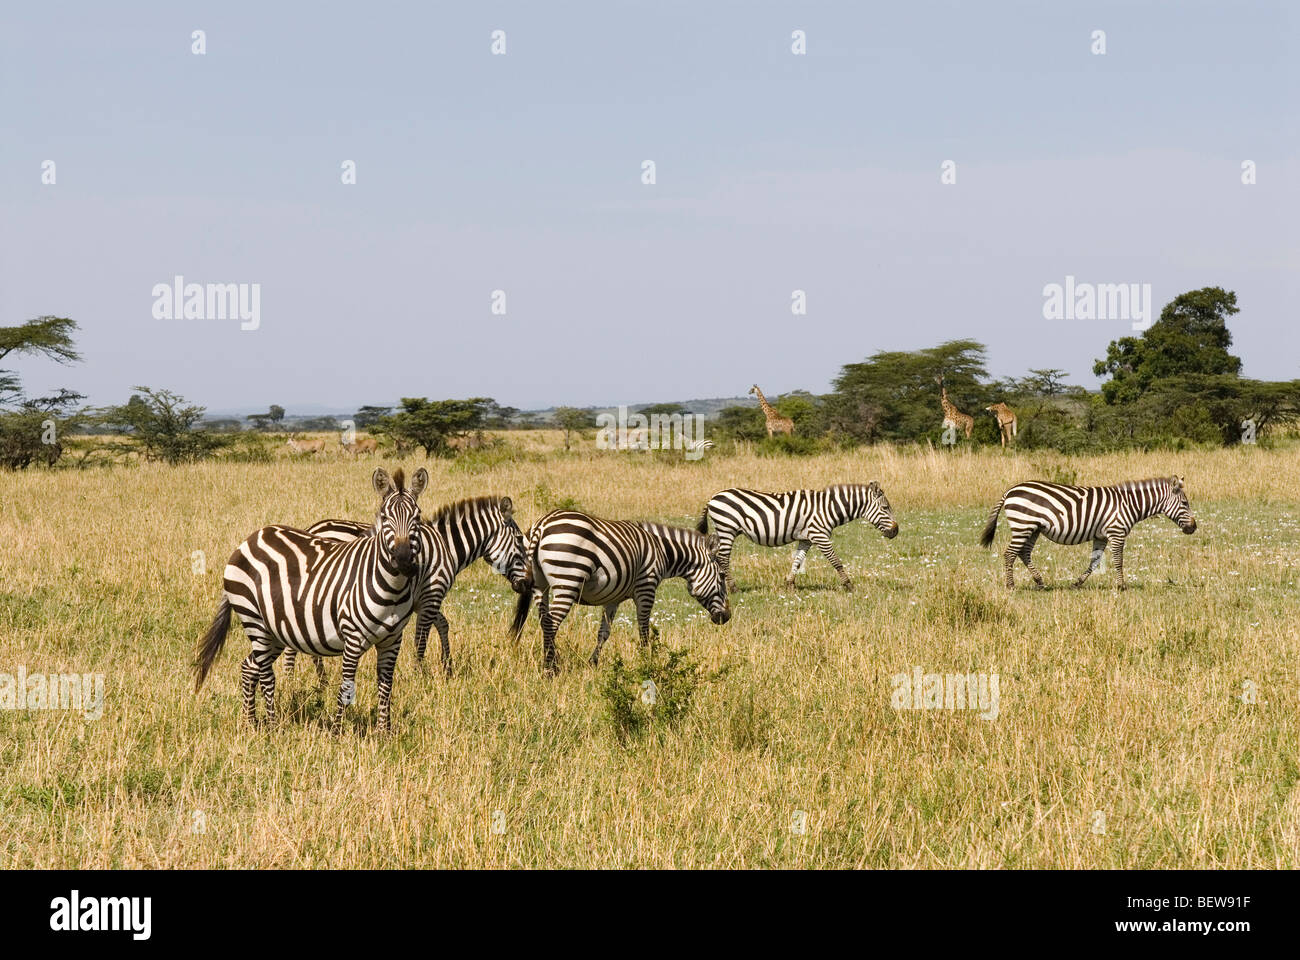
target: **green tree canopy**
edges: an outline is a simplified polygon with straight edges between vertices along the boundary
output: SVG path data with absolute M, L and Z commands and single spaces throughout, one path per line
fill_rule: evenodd
M 1123 337 L 1110 343 L 1105 358 L 1094 362 L 1094 374 L 1111 378 L 1102 385 L 1102 396 L 1107 404 L 1130 403 L 1142 395 L 1158 380 L 1187 375 L 1238 376 L 1242 361 L 1228 351 L 1233 339 L 1226 325 L 1227 318 L 1238 313 L 1235 293 L 1218 287 L 1207 287 L 1179 295 L 1162 309 L 1160 318 L 1139 337 Z
M 374 425 L 374 430 L 391 436 L 396 440 L 422 447 L 428 456 L 444 456 L 449 453 L 451 440 L 482 428 L 485 417 L 496 408 L 495 400 L 479 397 L 460 400 L 454 399 L 430 401 L 426 398 L 402 398 L 397 412 L 379 419 Z
M 886 351 L 876 353 L 864 361 L 845 365 L 833 384 L 834 390 L 827 398 L 826 420 L 833 430 L 860 441 L 895 440 L 915 440 L 937 429 L 940 422 L 940 390 L 935 378 L 942 375 L 952 403 L 973 416 L 986 401 L 986 391 L 979 381 L 988 375 L 985 366 L 986 347 L 977 341 L 962 339 L 915 351 Z
M 181 396 L 169 390 L 135 386 L 136 391 L 124 405 L 105 408 L 99 413 L 102 422 L 123 432 L 147 460 L 161 460 L 173 465 L 205 459 L 221 446 L 221 440 L 205 429 L 196 429 L 206 411 L 204 407 L 190 404 Z
M 572 432 L 580 432 L 595 425 L 594 416 L 590 408 L 577 408 L 562 406 L 555 409 L 552 416 L 553 422 L 564 431 L 565 450 L 570 450 L 570 440 Z

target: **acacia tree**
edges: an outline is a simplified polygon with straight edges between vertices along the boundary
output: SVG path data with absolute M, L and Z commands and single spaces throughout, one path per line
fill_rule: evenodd
M 221 439 L 204 429 L 198 428 L 205 412 L 205 407 L 188 404 L 183 397 L 169 390 L 135 386 L 136 391 L 125 405 L 106 408 L 99 413 L 102 423 L 123 432 L 146 460 L 161 460 L 173 465 L 205 459 L 223 444 Z
M 57 435 L 79 424 L 85 414 L 72 412 L 75 405 L 85 398 L 80 394 L 63 388 L 50 397 L 24 398 L 20 377 L 13 371 L 0 369 L 0 464 L 10 469 L 23 469 L 35 461 L 53 465 L 64 451 Z M 0 362 L 9 356 L 40 355 L 61 364 L 76 362 L 81 359 L 71 338 L 78 325 L 72 319 L 43 315 L 17 326 L 0 328 Z
M 573 432 L 580 432 L 595 425 L 595 420 L 591 410 L 562 406 L 554 411 L 552 418 L 555 424 L 564 431 L 564 442 L 566 451 L 570 450 L 570 439 Z
M 447 456 L 451 451 L 451 441 L 482 428 L 486 415 L 497 407 L 494 400 L 480 397 L 461 400 L 430 401 L 426 398 L 402 398 L 397 412 L 379 419 L 374 423 L 372 432 L 382 433 L 392 437 L 399 445 L 406 444 L 423 447 L 427 456 Z
M 912 351 L 880 351 L 864 361 L 845 365 L 833 384 L 834 391 L 826 397 L 826 419 L 832 430 L 864 443 L 880 440 L 916 440 L 937 429 L 939 422 L 939 389 L 934 378 L 943 375 L 948 394 L 959 408 L 971 413 L 987 402 L 987 392 L 980 381 L 987 376 L 985 365 L 986 346 L 974 340 L 952 340 L 931 348 Z

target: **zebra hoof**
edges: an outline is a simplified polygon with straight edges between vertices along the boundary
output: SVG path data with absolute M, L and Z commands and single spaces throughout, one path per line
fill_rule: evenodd
M 845 582 L 843 585 L 843 589 L 847 592 L 853 592 L 853 586 L 851 582 Z

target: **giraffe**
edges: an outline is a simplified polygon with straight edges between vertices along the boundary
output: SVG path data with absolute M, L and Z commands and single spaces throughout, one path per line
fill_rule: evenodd
M 941 388 L 941 401 L 944 417 L 943 424 L 944 428 L 952 427 L 956 429 L 963 429 L 966 439 L 970 439 L 974 423 L 973 418 L 959 411 L 949 400 L 946 393 L 946 388 L 943 376 L 935 377 Z
M 997 419 L 1001 436 L 1002 445 L 1004 449 L 1010 439 L 1017 435 L 1017 418 L 1015 412 L 1003 402 L 1001 402 L 985 407 L 987 411 L 994 413 Z
M 769 438 L 778 433 L 787 434 L 793 436 L 794 426 L 792 419 L 781 415 L 766 399 L 758 384 L 753 384 L 748 393 L 756 395 L 765 416 L 767 433 Z

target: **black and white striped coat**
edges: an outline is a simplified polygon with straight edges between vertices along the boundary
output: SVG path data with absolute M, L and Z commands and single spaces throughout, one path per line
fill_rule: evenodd
M 881 485 L 873 480 L 868 484 L 840 484 L 817 490 L 795 490 L 782 493 L 766 493 L 737 487 L 721 491 L 706 504 L 696 528 L 705 533 L 711 519 L 719 539 L 719 557 L 729 590 L 734 589 L 734 580 L 730 572 L 730 559 L 735 537 L 743 535 L 758 545 L 772 547 L 796 543 L 793 562 L 785 584 L 793 586 L 796 574 L 802 572 L 808 549 L 815 544 L 836 570 L 845 589 L 852 589 L 852 584 L 832 544 L 831 535 L 834 528 L 860 518 L 872 523 L 887 539 L 897 536 L 899 529 Z
M 381 501 L 374 526 L 375 534 L 347 542 L 320 538 L 298 529 L 279 525 L 263 527 L 236 548 L 225 568 L 223 595 L 211 626 L 200 642 L 195 665 L 197 693 L 226 640 L 232 612 L 238 616 L 252 647 L 241 667 L 244 715 L 256 725 L 255 701 L 259 684 L 264 690 L 267 722 L 275 719 L 273 663 L 286 647 L 317 656 L 343 656 L 343 673 L 332 727 L 339 729 L 344 708 L 354 700 L 357 661 L 373 645 L 377 651 L 379 729 L 388 729 L 393 672 L 404 626 L 413 609 L 418 573 L 426 548 L 417 500 L 428 481 L 427 470 L 419 469 L 408 493 L 400 468 L 392 477 L 378 468 L 371 479 Z
M 1024 482 L 1009 488 L 990 514 L 979 541 L 987 548 L 995 537 L 999 514 L 1005 509 L 1012 536 L 1003 555 L 1007 588 L 1014 588 L 1013 568 L 1016 557 L 1021 558 L 1038 586 L 1044 587 L 1044 580 L 1031 561 L 1031 552 L 1040 534 L 1057 543 L 1072 545 L 1092 540 L 1090 564 L 1074 583 L 1081 587 L 1101 563 L 1106 547 L 1110 549 L 1115 570 L 1115 587 L 1124 590 L 1123 553 L 1126 536 L 1138 521 L 1163 514 L 1177 524 L 1186 535 L 1198 529 L 1180 476 L 1173 476 L 1128 482 L 1110 486 L 1084 487 L 1041 481 Z
M 717 556 L 717 538 L 686 529 L 648 522 L 603 520 L 572 510 L 555 510 L 541 518 L 531 529 L 526 544 L 527 579 L 530 589 L 521 593 L 512 630 L 517 641 L 525 623 L 530 605 L 536 599 L 543 635 L 546 670 L 556 670 L 555 635 L 573 604 L 604 607 L 598 637 L 589 661 L 595 666 L 619 605 L 630 598 L 635 604 L 640 641 L 647 644 L 651 634 L 651 612 L 659 583 L 668 578 L 684 577 L 689 593 L 707 610 L 713 623 L 726 624 L 731 613 Z
M 436 627 L 440 637 L 442 666 L 447 676 L 452 673 L 449 644 L 449 623 L 442 611 L 442 603 L 459 573 L 481 558 L 496 572 L 507 578 L 515 592 L 523 591 L 525 570 L 523 534 L 513 517 L 513 503 L 510 497 L 485 496 L 457 501 L 441 508 L 424 522 L 428 545 L 418 578 L 420 586 L 415 600 L 418 613 L 415 637 L 417 662 L 423 660 L 431 627 Z M 324 538 L 349 541 L 373 532 L 373 527 L 354 521 L 333 519 L 318 522 L 307 529 L 309 533 Z M 288 650 L 285 657 L 286 675 L 294 670 L 294 650 Z M 323 678 L 323 665 L 316 658 L 317 673 Z

